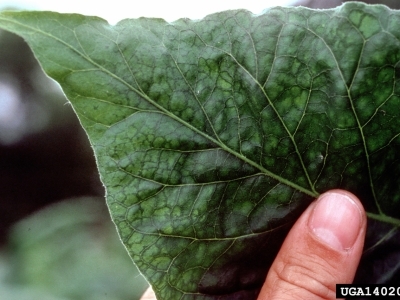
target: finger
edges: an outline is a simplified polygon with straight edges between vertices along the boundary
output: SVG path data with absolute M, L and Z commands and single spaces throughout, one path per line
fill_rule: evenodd
M 352 283 L 362 253 L 366 228 L 366 215 L 361 203 L 353 194 L 340 190 L 333 190 L 321 195 L 316 201 L 311 204 L 298 220 L 290 231 L 270 269 L 259 296 L 258 300 L 271 299 L 335 299 L 335 289 L 337 283 Z
M 151 285 L 145 292 L 140 299 L 141 300 L 157 300 L 154 292 L 151 287 Z

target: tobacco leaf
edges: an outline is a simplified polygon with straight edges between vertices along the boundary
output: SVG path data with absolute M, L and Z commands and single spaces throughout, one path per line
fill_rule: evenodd
M 0 14 L 0 26 L 25 38 L 46 73 L 60 83 L 87 133 L 95 153 L 101 178 L 107 190 L 107 203 L 121 238 L 131 257 L 153 287 L 159 299 L 251 299 L 256 297 L 268 269 L 288 230 L 307 205 L 321 193 L 332 188 L 342 188 L 351 191 L 362 200 L 370 219 L 365 252 L 356 281 L 398 283 L 400 263 L 398 229 L 400 222 L 400 101 L 399 97 L 400 13 L 379 5 L 371 6 L 359 3 L 347 3 L 332 10 L 312 10 L 304 8 L 271 8 L 259 16 L 243 10 L 221 12 L 196 20 L 181 19 L 171 23 L 158 19 L 126 19 L 114 26 L 99 18 L 48 12 L 4 12 Z

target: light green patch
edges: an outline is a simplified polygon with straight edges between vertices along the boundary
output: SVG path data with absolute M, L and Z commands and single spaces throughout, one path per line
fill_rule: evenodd
M 381 25 L 375 16 L 367 15 L 363 15 L 361 22 L 359 26 L 359 30 L 361 31 L 365 39 L 368 39 L 375 34 L 381 31 Z

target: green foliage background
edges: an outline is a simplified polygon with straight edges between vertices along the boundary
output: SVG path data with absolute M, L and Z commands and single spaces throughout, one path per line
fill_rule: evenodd
M 50 206 L 14 225 L 10 235 L 10 239 L 7 252 L 3 252 L 0 260 L 1 272 L 0 280 L 1 298 L 12 300 L 34 299 L 59 300 L 69 299 L 80 300 L 101 299 L 114 300 L 139 299 L 148 285 L 131 261 L 119 240 L 112 223 L 109 219 L 107 210 L 98 205 L 99 199 L 91 198 L 67 199 L 66 200 Z

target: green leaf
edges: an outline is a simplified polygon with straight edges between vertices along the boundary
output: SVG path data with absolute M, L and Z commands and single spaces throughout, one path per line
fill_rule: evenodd
M 79 198 L 66 200 L 52 205 L 26 218 L 14 225 L 10 233 L 10 247 L 13 251 L 7 260 L 9 264 L 8 276 L 3 281 L 0 275 L 0 286 L 3 299 L 12 300 L 34 299 L 53 300 L 124 300 L 128 299 L 139 300 L 147 287 L 147 283 L 139 273 L 137 269 L 132 266 L 124 248 L 119 242 L 114 226 L 108 217 L 106 208 L 99 203 L 102 199 L 94 198 Z M 8 266 L 3 264 L 2 269 Z
M 101 178 L 107 190 L 107 203 L 122 240 L 136 264 L 152 285 L 159 299 L 251 299 L 256 297 L 267 270 L 287 231 L 308 204 L 320 193 L 332 188 L 345 188 L 361 198 L 371 220 L 368 233 L 366 257 L 359 268 L 364 272 L 357 278 L 385 278 L 386 282 L 400 277 L 396 263 L 385 269 L 389 262 L 377 254 L 385 244 L 399 259 L 400 248 L 396 231 L 400 224 L 400 151 L 400 70 L 400 13 L 383 6 L 369 6 L 359 3 L 349 3 L 335 9 L 314 11 L 304 8 L 273 8 L 258 16 L 242 10 L 217 13 L 197 21 L 181 19 L 170 24 L 160 19 L 125 20 L 112 27 L 100 18 L 42 12 L 1 13 L 0 26 L 25 37 L 47 74 L 59 82 L 88 134 L 96 155 Z

